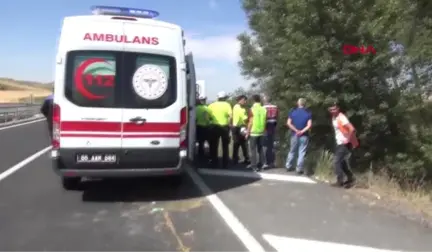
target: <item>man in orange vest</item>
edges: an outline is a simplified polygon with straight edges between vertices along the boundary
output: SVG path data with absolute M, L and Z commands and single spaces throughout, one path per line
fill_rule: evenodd
M 335 103 L 328 109 L 332 116 L 332 123 L 335 133 L 336 146 L 334 160 L 335 171 L 337 178 L 336 182 L 332 184 L 332 186 L 349 188 L 353 186 L 355 182 L 355 178 L 350 166 L 350 162 L 351 153 L 352 149 L 357 148 L 359 144 L 355 133 L 355 129 L 346 116 L 340 111 L 340 107 L 338 103 Z M 344 174 L 347 178 L 344 182 Z

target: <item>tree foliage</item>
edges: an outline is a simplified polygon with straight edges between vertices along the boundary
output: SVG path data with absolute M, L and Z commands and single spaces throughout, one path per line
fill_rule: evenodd
M 431 104 L 424 100 L 429 94 L 431 85 L 430 78 L 432 62 L 432 4 L 425 0 L 242 0 L 242 6 L 247 16 L 250 32 L 241 34 L 237 37 L 241 43 L 241 60 L 240 65 L 243 75 L 257 81 L 258 87 L 267 93 L 282 110 L 282 115 L 292 108 L 299 97 L 305 97 L 313 114 L 312 142 L 315 148 L 331 148 L 334 144 L 333 135 L 327 110 L 328 105 L 337 99 L 345 105 L 346 112 L 357 129 L 362 146 L 356 153 L 359 168 L 368 167 L 372 161 L 375 167 L 407 182 L 419 183 L 432 176 L 432 131 L 429 127 L 432 120 Z M 374 55 L 343 55 L 342 48 L 344 44 L 359 45 L 372 45 L 378 52 Z M 284 138 L 286 117 L 282 116 L 279 131 Z M 395 45 L 403 45 L 403 49 L 395 50 Z

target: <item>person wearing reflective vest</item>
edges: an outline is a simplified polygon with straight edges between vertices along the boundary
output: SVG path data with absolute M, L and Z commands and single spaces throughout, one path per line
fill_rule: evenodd
M 209 142 L 211 163 L 214 167 L 215 166 L 219 165 L 218 159 L 219 139 L 221 139 L 222 145 L 222 167 L 225 168 L 228 166 L 229 158 L 230 129 L 230 125 L 232 121 L 232 109 L 231 105 L 227 102 L 228 96 L 224 91 L 220 91 L 217 96 L 219 101 L 214 102 L 208 106 L 209 111 L 211 115 L 211 121 L 210 144 Z
M 255 171 L 261 171 L 262 167 L 266 162 L 264 152 L 264 136 L 266 124 L 266 110 L 261 104 L 260 95 L 254 95 L 252 98 L 254 103 L 250 109 L 249 118 L 248 129 L 246 135 L 247 138 L 249 138 L 249 142 L 251 153 L 250 152 L 251 158 L 249 167 Z M 257 152 L 259 159 L 257 162 Z
M 245 106 L 247 99 L 246 95 L 241 95 L 237 97 L 237 104 L 233 108 L 233 126 L 232 130 L 233 144 L 233 148 L 232 159 L 234 164 L 237 164 L 239 160 L 239 149 L 241 148 L 244 159 L 243 162 L 245 164 L 249 164 L 249 155 L 248 150 L 247 141 L 245 137 L 242 132 L 242 128 L 246 129 L 248 116 L 247 110 Z
M 350 162 L 352 150 L 358 147 L 359 143 L 356 134 L 356 130 L 345 115 L 340 111 L 340 107 L 338 103 L 335 103 L 328 109 L 332 116 L 332 123 L 335 133 L 336 146 L 334 160 L 334 165 L 336 176 L 336 182 L 331 184 L 332 186 L 349 188 L 353 186 L 355 182 L 355 178 L 353 173 L 351 169 Z M 346 175 L 346 180 L 343 179 Z
M 52 133 L 53 125 L 52 113 L 53 111 L 53 95 L 48 95 L 50 96 L 46 97 L 40 109 L 40 111 L 45 118 L 46 118 L 48 130 L 50 138 L 52 138 L 53 131 Z
M 198 160 L 203 161 L 207 159 L 205 152 L 205 142 L 209 140 L 208 138 L 209 134 L 208 135 L 208 130 L 210 123 L 210 116 L 207 105 L 206 104 L 206 97 L 202 96 L 200 96 L 197 101 L 196 110 L 196 135 L 198 146 Z

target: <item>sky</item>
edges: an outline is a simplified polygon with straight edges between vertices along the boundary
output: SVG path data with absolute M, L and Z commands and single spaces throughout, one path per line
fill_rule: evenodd
M 90 9 L 91 5 L 102 5 L 130 7 L 155 10 L 161 13 L 158 19 L 180 25 L 185 31 L 187 39 L 186 46 L 193 52 L 198 79 L 202 79 L 206 81 L 207 96 L 211 99 L 220 91 L 230 92 L 239 87 L 246 87 L 251 83 L 242 77 L 238 66 L 240 45 L 236 39 L 237 35 L 247 29 L 247 22 L 239 0 L 115 0 L 93 1 L 75 0 L 71 1 L 43 0 L 32 1 L 26 0 L 16 0 L 12 1 L 5 1 L 0 9 L 0 28 L 2 40 L 0 40 L 0 77 L 5 77 L 23 80 L 43 82 L 49 82 L 53 80 L 55 58 L 57 42 L 60 32 L 62 20 L 65 16 L 83 15 L 91 14 Z

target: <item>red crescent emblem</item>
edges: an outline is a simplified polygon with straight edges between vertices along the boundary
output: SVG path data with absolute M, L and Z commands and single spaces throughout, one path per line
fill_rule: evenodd
M 92 100 L 98 100 L 106 98 L 104 97 L 106 96 L 95 95 L 86 89 L 83 82 L 83 75 L 86 68 L 90 65 L 97 62 L 105 62 L 105 60 L 100 58 L 94 58 L 84 61 L 77 69 L 74 77 L 75 79 L 75 84 L 78 91 L 85 97 Z

